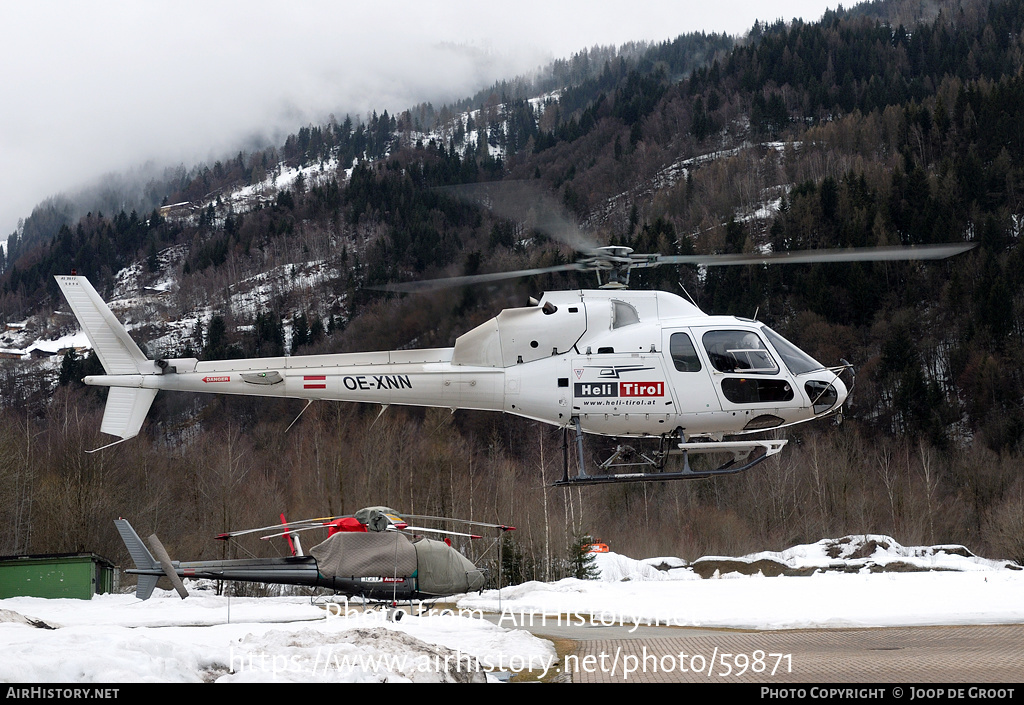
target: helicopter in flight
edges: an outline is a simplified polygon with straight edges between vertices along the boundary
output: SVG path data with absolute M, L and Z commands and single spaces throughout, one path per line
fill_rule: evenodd
M 394 404 L 503 412 L 550 424 L 563 430 L 563 477 L 556 485 L 657 481 L 699 478 L 744 471 L 782 450 L 787 440 L 757 440 L 756 434 L 826 417 L 839 417 L 854 382 L 852 365 L 825 366 L 758 320 L 704 313 L 692 302 L 669 292 L 627 289 L 631 270 L 669 264 L 723 265 L 945 259 L 973 248 L 974 243 L 715 255 L 640 254 L 625 246 L 600 246 L 575 237 L 569 243 L 583 255 L 575 262 L 547 267 L 393 285 L 390 291 L 415 292 L 562 271 L 591 271 L 598 275 L 599 288 L 548 292 L 525 307 L 508 309 L 457 338 L 453 347 L 209 361 L 194 358 L 148 359 L 84 276 L 55 277 L 107 374 L 84 377 L 85 384 L 110 387 L 100 431 L 120 439 L 102 448 L 136 437 L 159 390 L 298 398 L 379 404 L 384 408 Z M 656 441 L 658 449 L 637 453 L 622 444 L 592 474 L 583 463 L 583 434 Z M 723 455 L 724 463 L 708 469 L 692 469 L 690 454 Z M 570 434 L 575 434 L 577 465 L 570 474 Z M 682 470 L 666 471 L 666 460 L 682 454 Z M 624 466 L 641 471 L 618 472 Z

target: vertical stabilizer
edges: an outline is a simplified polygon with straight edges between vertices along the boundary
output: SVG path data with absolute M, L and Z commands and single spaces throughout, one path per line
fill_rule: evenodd
M 119 519 L 114 522 L 129 553 L 135 565 L 137 570 L 150 571 L 160 571 L 160 575 L 139 575 L 137 584 L 136 597 L 142 600 L 149 599 L 162 572 L 162 568 L 160 564 L 152 555 L 128 521 L 124 519 Z
M 56 276 L 57 282 L 107 374 L 112 375 L 136 375 L 153 373 L 156 369 L 154 363 L 148 359 L 86 278 L 73 276 Z M 102 432 L 127 440 L 138 434 L 156 395 L 156 389 L 145 389 L 134 387 L 110 387 L 101 427 Z
M 119 437 L 124 440 L 134 437 L 138 434 L 145 419 L 158 390 L 150 389 L 111 387 L 109 390 L 100 431 Z
M 56 280 L 108 375 L 144 373 L 152 371 L 152 364 L 116 318 L 88 280 L 83 276 L 57 276 Z

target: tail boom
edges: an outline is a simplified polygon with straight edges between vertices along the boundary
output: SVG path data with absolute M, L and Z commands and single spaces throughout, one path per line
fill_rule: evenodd
M 149 540 L 160 559 L 156 558 L 126 519 L 117 519 L 115 524 L 135 565 L 135 569 L 127 569 L 126 573 L 139 576 L 136 595 L 140 600 L 147 600 L 151 596 L 159 578 L 168 577 L 183 599 L 188 595 L 181 582 L 182 578 L 244 581 L 330 587 L 332 583 L 325 583 L 318 572 L 316 560 L 312 557 L 200 561 L 187 562 L 172 561 L 154 534 Z
M 140 390 L 164 390 L 300 398 L 304 399 L 459 408 L 502 411 L 504 403 L 505 374 L 502 369 L 451 365 L 451 348 L 427 350 L 339 354 L 199 362 L 193 359 L 166 361 L 176 371 L 157 374 L 138 374 L 89 376 L 84 379 L 85 384 Z
M 317 355 L 201 362 L 194 358 L 148 360 L 85 276 L 56 276 L 59 285 L 102 364 L 106 374 L 85 376 L 85 384 L 110 388 L 101 430 L 126 441 L 138 434 L 158 390 L 165 390 L 356 402 L 500 411 L 505 410 L 507 377 L 501 367 L 453 363 L 454 348 Z

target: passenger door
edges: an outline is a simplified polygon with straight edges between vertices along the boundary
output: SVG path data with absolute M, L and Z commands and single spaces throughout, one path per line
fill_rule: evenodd
M 707 367 L 696 349 L 696 343 L 689 329 L 665 329 L 663 333 L 663 349 L 665 353 L 665 363 L 677 413 L 684 419 L 691 418 L 695 415 L 711 414 L 722 411 L 722 407 L 714 387 Z M 683 422 L 684 427 L 689 425 Z
M 701 347 L 711 366 L 711 378 L 723 410 L 730 411 L 768 412 L 779 409 L 799 407 L 803 402 L 802 395 L 796 393 L 793 381 L 784 366 L 775 359 L 756 331 L 737 328 L 702 328 L 693 330 L 696 344 Z

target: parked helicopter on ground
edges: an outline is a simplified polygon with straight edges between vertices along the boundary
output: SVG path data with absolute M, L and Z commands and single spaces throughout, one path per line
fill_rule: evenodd
M 627 290 L 630 269 L 668 264 L 720 265 L 942 259 L 972 249 L 974 243 L 730 255 L 667 256 L 633 253 L 629 247 L 574 244 L 585 256 L 571 264 L 391 286 L 392 291 L 418 291 L 557 271 L 584 270 L 598 273 L 600 289 L 549 292 L 526 307 L 509 309 L 458 338 L 452 348 L 204 361 L 194 358 L 148 359 L 83 275 L 55 277 L 107 374 L 85 377 L 85 384 L 110 387 L 100 431 L 120 438 L 105 448 L 136 436 L 159 389 L 357 402 L 500 411 L 551 424 L 564 429 L 564 473 L 560 484 L 587 484 L 699 478 L 742 471 L 781 451 L 787 441 L 747 439 L 750 434 L 840 414 L 853 383 L 852 365 L 824 366 L 761 322 L 744 318 L 708 315 L 691 302 L 668 292 Z M 626 449 L 621 446 L 600 466 L 607 474 L 589 474 L 582 461 L 583 434 L 658 439 L 659 449 L 638 455 L 645 472 L 615 472 Z M 712 470 L 691 470 L 688 454 L 724 454 L 730 458 Z M 578 463 L 575 475 L 569 473 L 569 433 L 575 431 Z M 683 454 L 683 470 L 664 472 L 667 457 Z
M 329 517 L 282 523 L 265 527 L 224 533 L 215 538 L 225 540 L 246 534 L 279 531 L 261 538 L 288 536 L 292 555 L 287 557 L 183 562 L 172 561 L 155 533 L 148 538 L 150 550 L 125 518 L 116 520 L 115 524 L 136 567 L 125 572 L 138 575 L 136 596 L 144 601 L 150 597 L 159 578 L 167 576 L 183 600 L 188 594 L 181 579 L 185 578 L 267 583 L 329 588 L 346 595 L 376 601 L 428 600 L 481 589 L 485 581 L 484 573 L 446 541 L 423 538 L 418 533 L 434 533 L 481 538 L 465 533 L 409 526 L 408 519 L 429 519 L 449 521 L 510 531 L 515 527 L 439 517 L 401 515 L 387 507 L 367 507 L 350 516 Z M 329 528 L 328 537 L 304 555 L 299 541 L 291 539 L 300 531 Z

